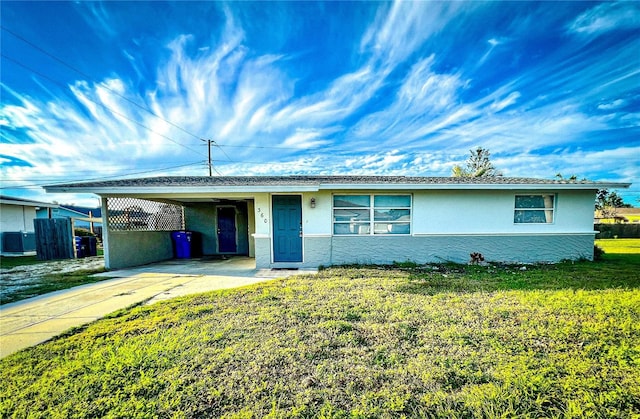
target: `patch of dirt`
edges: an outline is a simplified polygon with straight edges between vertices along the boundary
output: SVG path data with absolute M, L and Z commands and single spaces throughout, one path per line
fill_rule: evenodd
M 104 268 L 104 258 L 101 256 L 75 259 L 59 260 L 28 265 L 17 266 L 10 269 L 4 269 L 0 271 L 0 292 L 3 296 L 10 294 L 16 290 L 35 283 L 42 282 L 42 278 L 51 274 L 59 274 L 85 270 L 96 270 Z

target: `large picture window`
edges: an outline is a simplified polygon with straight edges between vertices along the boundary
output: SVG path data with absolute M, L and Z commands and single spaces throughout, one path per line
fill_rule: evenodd
M 554 223 L 555 200 L 555 196 L 550 194 L 548 195 L 516 195 L 515 199 L 514 222 L 518 224 L 522 223 L 545 224 Z
M 411 234 L 411 195 L 333 195 L 333 231 L 335 235 L 366 235 Z

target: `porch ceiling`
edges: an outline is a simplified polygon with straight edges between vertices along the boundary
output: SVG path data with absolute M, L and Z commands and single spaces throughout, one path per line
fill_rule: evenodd
M 255 198 L 251 196 L 241 197 L 217 196 L 213 197 L 209 196 L 205 197 L 201 196 L 177 196 L 164 194 L 152 195 L 124 194 L 110 194 L 101 196 L 111 198 L 127 197 L 125 198 L 133 198 L 180 205 L 192 203 L 206 203 L 217 204 L 221 203 L 244 202 L 250 201 Z

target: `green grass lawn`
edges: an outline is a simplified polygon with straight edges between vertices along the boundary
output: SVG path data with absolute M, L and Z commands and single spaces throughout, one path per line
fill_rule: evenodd
M 595 244 L 603 249 L 606 253 L 623 254 L 640 254 L 640 239 L 603 239 L 599 240 L 596 240 Z
M 278 280 L 249 287 L 180 298 L 124 310 L 54 340 L 0 360 L 0 417 L 223 417 L 234 418 L 269 417 L 339 418 L 420 417 L 462 418 L 473 417 L 639 417 L 640 406 L 640 254 L 607 254 L 601 263 L 581 262 L 539 266 L 473 266 L 451 265 L 384 268 L 329 268 L 314 276 Z
M 20 266 L 30 265 L 42 263 L 43 261 L 38 260 L 36 256 L 18 256 L 6 257 L 4 256 L 0 257 L 0 269 L 4 270 L 11 269 L 15 267 Z

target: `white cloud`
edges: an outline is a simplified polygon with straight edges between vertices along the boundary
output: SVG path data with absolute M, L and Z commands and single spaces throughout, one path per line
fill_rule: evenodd
M 489 45 L 488 49 L 478 62 L 478 66 L 484 64 L 489 57 L 491 55 L 495 48 L 503 44 L 504 44 L 505 41 L 494 37 L 495 38 L 490 38 L 487 42 Z
M 401 142 L 407 142 L 420 137 L 420 133 L 424 133 L 425 126 L 429 125 L 439 118 L 449 118 L 459 105 L 458 92 L 466 83 L 456 74 L 438 74 L 431 69 L 436 57 L 432 55 L 414 64 L 400 86 L 394 101 L 385 109 L 369 115 L 360 121 L 352 130 L 353 135 L 360 138 L 382 137 L 388 139 L 396 139 Z
M 494 102 L 489 108 L 494 112 L 499 112 L 508 107 L 516 103 L 517 99 L 521 96 L 520 93 L 516 91 L 511 93 L 505 98 L 497 102 Z
M 613 2 L 605 2 L 586 11 L 576 18 L 568 28 L 570 32 L 591 35 L 603 33 L 611 30 L 622 29 L 631 29 L 640 27 L 640 7 L 638 3 L 634 1 L 615 1 Z
M 483 82 L 472 67 L 447 67 L 447 51 L 429 44 L 430 38 L 478 5 L 461 2 L 398 2 L 388 7 L 384 4 L 358 44 L 361 53 L 356 64 L 308 95 L 300 95 L 290 56 L 249 51 L 243 30 L 226 9 L 227 20 L 219 35 L 219 43 L 205 48 L 193 48 L 196 37 L 180 35 L 167 45 L 169 55 L 158 65 L 155 85 L 143 91 L 116 74 L 100 82 L 80 80 L 68 86 L 74 101 L 62 95 L 55 100 L 33 99 L 3 88 L 13 100 L 0 106 L 0 124 L 27 133 L 33 144 L 0 145 L 8 159 L 23 159 L 34 167 L 3 166 L 0 173 L 6 179 L 83 180 L 191 163 L 195 165 L 164 171 L 171 174 L 205 174 L 206 149 L 199 140 L 199 136 L 237 147 L 224 149 L 231 159 L 215 148 L 216 169 L 225 175 L 238 174 L 352 173 L 359 174 L 450 175 L 452 165 L 465 161 L 469 149 L 478 145 L 491 149 L 497 167 L 507 175 L 552 177 L 558 172 L 588 176 L 602 169 L 626 178 L 640 175 L 636 146 L 591 152 L 562 149 L 563 144 L 577 143 L 598 149 L 598 144 L 589 144 L 591 131 L 638 125 L 638 114 L 588 115 L 590 109 L 615 110 L 625 107 L 625 92 L 638 73 L 634 51 L 612 50 L 611 60 L 599 60 L 587 66 L 570 51 L 555 51 L 558 57 L 550 66 L 546 61 L 496 85 L 474 86 Z M 584 14 L 575 31 L 602 33 L 608 21 L 626 22 L 616 7 L 601 5 Z M 494 48 L 508 49 L 515 37 L 481 37 L 479 53 L 488 57 Z M 163 121 L 109 92 L 109 88 L 179 126 Z M 561 151 L 541 158 L 537 150 L 556 147 Z M 610 20 L 597 20 L 595 16 L 608 16 Z M 258 152 L 249 146 L 264 146 Z M 115 115 L 105 107 L 127 117 Z M 291 149 L 268 149 L 279 146 Z
M 612 110 L 620 108 L 626 105 L 626 101 L 622 99 L 617 99 L 615 100 L 610 102 L 598 104 L 597 108 L 601 110 Z
M 317 147 L 330 143 L 321 137 L 327 133 L 331 132 L 333 130 L 321 130 L 310 128 L 297 128 L 293 134 L 285 139 L 282 144 L 283 147 L 292 147 L 300 149 L 308 149 Z
M 374 22 L 368 29 L 361 41 L 360 46 L 361 52 L 369 52 L 373 54 L 375 61 L 383 62 L 383 66 L 394 66 L 403 61 L 430 37 L 444 28 L 464 7 L 468 8 L 473 6 L 467 3 L 457 2 L 441 2 L 395 1 L 389 9 L 381 8 Z

